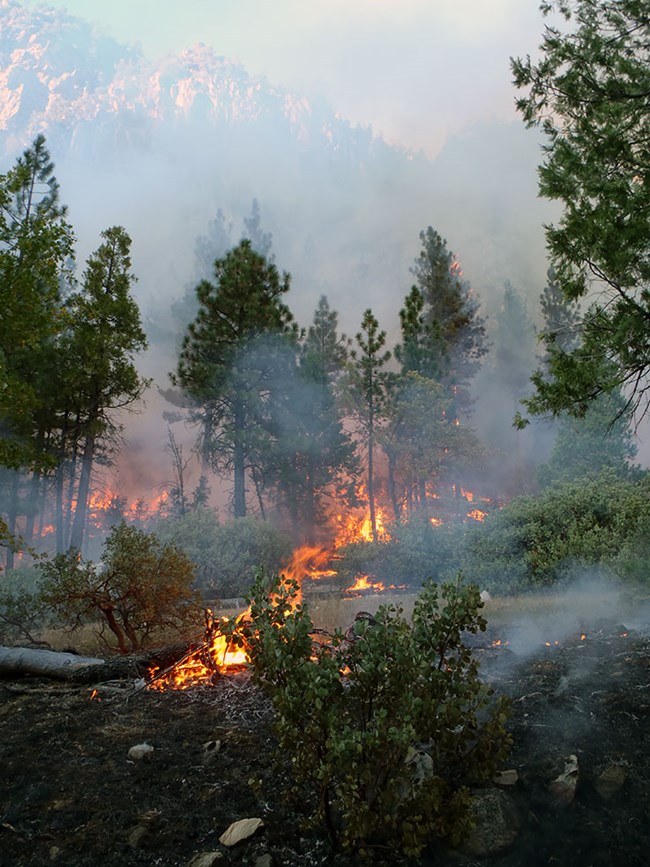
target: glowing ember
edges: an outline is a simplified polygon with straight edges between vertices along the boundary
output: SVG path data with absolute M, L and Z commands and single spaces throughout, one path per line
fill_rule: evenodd
M 443 523 L 442 519 L 434 517 L 430 518 L 430 522 L 434 527 L 437 526 L 441 526 Z

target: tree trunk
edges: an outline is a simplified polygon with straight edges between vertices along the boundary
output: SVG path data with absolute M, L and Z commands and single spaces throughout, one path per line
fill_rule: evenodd
M 40 649 L 26 648 L 0 647 L 0 673 L 4 675 L 11 674 L 30 674 L 59 679 L 66 679 L 83 669 L 93 668 L 100 672 L 106 660 L 95 658 L 83 657 L 68 653 L 61 653 Z
M 235 518 L 246 516 L 245 483 L 245 459 L 244 446 L 242 440 L 244 431 L 243 410 L 239 401 L 237 401 L 234 408 L 234 437 L 233 452 L 234 486 L 233 512 Z
M 428 519 L 428 503 L 426 487 L 426 479 L 422 476 L 418 481 L 419 496 L 420 504 L 420 511 L 422 515 Z
M 387 452 L 388 462 L 388 487 L 395 521 L 398 525 L 401 520 L 401 508 L 397 497 L 395 477 L 396 454 L 391 450 Z
M 9 507 L 7 517 L 7 528 L 10 535 L 15 538 L 17 527 L 20 476 L 16 470 L 11 476 L 9 487 Z M 7 546 L 5 566 L 6 571 L 12 570 L 15 565 L 15 553 L 11 546 Z
M 303 517 L 304 521 L 306 544 L 313 546 L 315 543 L 316 505 L 315 499 L 314 480 L 314 461 L 313 456 L 309 455 L 307 460 L 306 483 L 305 512 Z
M 374 491 L 374 463 L 373 459 L 374 445 L 374 437 L 373 412 L 371 407 L 369 418 L 368 437 L 368 481 L 367 486 L 368 490 L 369 512 L 373 541 L 377 543 L 378 539 Z
M 29 484 L 29 492 L 26 507 L 26 516 L 24 538 L 27 545 L 32 545 L 34 540 L 34 534 L 35 520 L 38 509 L 39 495 L 43 476 L 38 471 L 34 471 Z
M 74 517 L 69 547 L 81 552 L 83 544 L 87 513 L 87 509 L 95 449 L 96 438 L 94 432 L 86 437 L 82 460 L 76 507 Z

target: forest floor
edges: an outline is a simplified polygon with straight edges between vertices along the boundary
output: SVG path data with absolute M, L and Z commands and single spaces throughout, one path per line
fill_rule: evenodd
M 213 686 L 196 687 L 184 692 L 135 691 L 132 680 L 104 685 L 93 697 L 93 687 L 27 677 L 0 680 L 0 863 L 3 867 L 156 865 L 185 867 L 200 853 L 219 852 L 217 863 L 269 867 L 360 863 L 332 854 L 323 835 L 303 830 L 300 806 L 285 799 L 287 763 L 275 754 L 270 705 L 245 672 L 218 677 Z M 501 624 L 499 637 L 491 630 L 475 644 L 485 678 L 512 699 L 511 729 L 515 744 L 503 769 L 517 770 L 517 781 L 506 789 L 516 815 L 514 841 L 501 852 L 484 858 L 438 847 L 428 849 L 418 863 L 444 867 L 550 865 L 557 867 L 645 866 L 650 848 L 650 714 L 650 630 L 639 624 L 635 630 L 615 620 L 599 620 L 556 643 L 536 643 L 524 652 L 516 627 Z M 575 791 L 560 804 L 549 795 L 549 784 L 570 755 L 576 757 Z M 228 849 L 218 841 L 232 822 L 256 816 L 265 822 L 252 837 Z M 130 747 L 146 742 L 154 749 L 141 759 L 129 756 Z

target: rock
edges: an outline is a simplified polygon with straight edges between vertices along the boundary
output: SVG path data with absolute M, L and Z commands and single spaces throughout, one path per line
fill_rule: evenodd
M 148 810 L 140 816 L 139 824 L 132 829 L 127 836 L 127 841 L 131 847 L 135 849 L 139 848 L 144 838 L 148 835 L 152 828 L 159 820 L 161 816 L 160 812 L 156 810 Z
M 200 853 L 193 857 L 186 867 L 212 867 L 224 858 L 223 854 L 220 852 L 206 852 L 204 853 Z
M 130 831 L 127 837 L 127 841 L 130 846 L 135 849 L 138 849 L 144 838 L 149 832 L 149 827 L 145 825 L 138 825 Z
M 514 841 L 518 833 L 519 821 L 515 806 L 509 795 L 498 789 L 474 790 L 470 803 L 469 814 L 473 826 L 461 848 L 464 853 L 475 856 L 493 855 L 507 849 Z
M 272 867 L 272 857 L 270 853 L 266 853 L 258 856 L 255 860 L 254 867 Z
M 518 773 L 516 769 L 508 769 L 497 774 L 493 781 L 496 784 L 502 786 L 511 786 L 516 784 L 519 778 Z
M 56 861 L 61 854 L 61 850 L 58 846 L 52 845 L 49 850 L 49 856 L 51 861 Z
M 239 842 L 250 837 L 264 824 L 262 818 L 248 818 L 240 820 L 231 824 L 227 830 L 223 833 L 219 839 L 220 843 L 225 846 L 230 847 L 235 845 Z
M 204 764 L 208 764 L 212 762 L 220 750 L 221 746 L 221 740 L 212 740 L 203 744 L 203 752 L 202 759 Z
M 594 784 L 597 792 L 603 799 L 607 800 L 619 791 L 625 781 L 626 775 L 625 769 L 619 765 L 610 765 L 599 775 Z
M 136 760 L 140 760 L 144 758 L 154 751 L 154 747 L 145 742 L 131 747 L 128 752 L 128 758 Z
M 480 599 L 484 604 L 489 602 L 491 601 L 491 597 L 488 591 L 485 590 L 480 592 Z
M 549 792 L 555 805 L 558 806 L 565 806 L 569 804 L 573 801 L 579 776 L 579 769 L 577 756 L 573 754 L 564 757 L 564 767 L 556 779 L 552 780 L 548 787 Z

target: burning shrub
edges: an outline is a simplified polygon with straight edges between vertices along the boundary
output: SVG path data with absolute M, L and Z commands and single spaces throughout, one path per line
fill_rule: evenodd
M 314 795 L 312 819 L 323 821 L 333 843 L 353 852 L 375 844 L 417 855 L 432 836 L 459 841 L 467 827 L 468 784 L 492 776 L 509 745 L 504 700 L 492 701 L 491 691 L 479 680 L 477 663 L 463 641 L 463 631 L 476 632 L 485 628 L 478 589 L 472 586 L 438 585 L 428 581 L 408 623 L 400 607 L 382 606 L 374 616 L 361 615 L 345 634 L 338 630 L 325 642 L 312 641 L 313 625 L 306 608 L 296 604 L 298 584 L 282 576 L 269 579 L 260 573 L 253 588 L 249 623 L 231 631 L 246 644 L 256 676 L 269 691 L 276 711 L 276 727 L 282 753 L 290 757 L 290 767 L 299 793 L 306 786 Z
M 433 527 L 429 520 L 416 518 L 398 525 L 391 525 L 389 541 L 371 542 L 358 542 L 347 545 L 337 551 L 336 570 L 343 586 L 351 585 L 359 574 L 368 575 L 373 580 L 381 582 L 385 585 L 403 585 L 419 587 L 428 577 L 438 581 L 456 572 L 458 565 L 458 549 L 465 531 L 464 525 L 446 525 Z
M 85 562 L 73 551 L 40 565 L 44 577 L 41 594 L 43 600 L 69 627 L 74 628 L 99 617 L 101 622 L 100 637 L 110 646 L 105 634 L 106 627 L 112 632 L 119 651 L 124 654 L 141 648 L 154 633 L 166 628 L 182 629 L 197 612 L 193 595 L 194 566 L 186 554 L 174 545 L 163 545 L 154 534 L 149 534 L 123 522 L 112 529 L 104 545 L 101 569 L 91 562 Z

